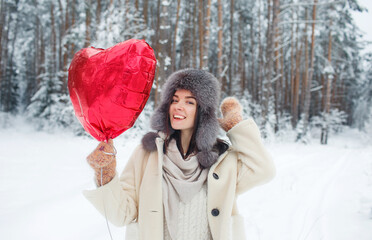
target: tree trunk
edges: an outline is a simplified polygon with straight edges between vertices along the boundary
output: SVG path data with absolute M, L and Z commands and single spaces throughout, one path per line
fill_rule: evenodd
M 331 85 L 334 87 L 332 87 L 331 100 L 330 98 L 331 107 L 333 106 L 339 108 L 340 104 L 339 106 L 339 96 L 338 92 L 339 90 L 339 86 L 337 84 L 337 80 L 338 76 L 335 72 Z
M 158 54 L 157 61 L 158 64 L 157 71 L 158 72 L 156 84 L 155 107 L 157 104 L 159 99 L 157 94 L 159 89 L 160 89 L 164 82 L 170 67 L 170 53 L 169 55 L 170 47 L 170 37 L 169 32 L 170 26 L 168 12 L 168 6 L 167 2 L 159 1 L 160 5 L 159 29 L 159 36 L 157 44 L 157 50 Z
M 308 72 L 308 84 L 306 90 L 306 94 L 304 103 L 303 120 L 303 129 L 301 133 L 297 136 L 297 140 L 299 140 L 305 136 L 306 136 L 308 128 L 309 120 L 309 115 L 311 99 L 311 94 L 310 90 L 311 90 L 313 74 L 314 70 L 315 47 L 315 30 L 316 12 L 316 8 L 318 0 L 314 0 L 313 10 L 312 17 L 312 26 L 311 45 L 310 50 L 311 54 L 310 59 L 310 68 Z
M 244 52 L 242 40 L 242 29 L 239 30 L 238 39 L 239 46 L 238 63 L 238 73 L 240 80 L 240 95 L 243 96 L 246 88 L 245 77 L 245 63 Z
M 67 93 L 67 75 L 68 57 L 69 46 L 67 42 L 66 41 L 64 45 L 63 60 L 63 74 L 64 72 L 63 79 L 62 92 L 65 93 Z M 69 7 L 66 7 L 65 10 L 65 18 L 64 35 L 68 34 L 67 33 L 69 28 L 70 28 L 69 21 Z M 66 6 L 70 6 L 69 0 L 67 0 L 66 5 Z
M 224 85 L 224 81 L 222 81 L 223 76 L 222 75 L 222 67 L 223 61 L 222 63 L 223 45 L 223 19 L 222 10 L 223 12 L 222 0 L 218 0 L 218 47 L 217 62 L 218 60 L 217 69 L 217 74 L 218 78 L 222 84 L 222 91 L 227 87 L 225 86 Z
M 37 21 L 38 39 L 39 40 L 38 47 L 39 55 L 38 59 L 37 82 L 37 87 L 38 89 L 40 85 L 42 80 L 42 74 L 45 73 L 45 50 L 44 33 L 43 29 L 40 23 L 40 20 Z
M 36 14 L 35 17 L 36 26 L 35 29 L 35 40 L 36 60 L 36 86 L 35 91 L 39 88 L 41 81 L 41 75 L 46 72 L 45 71 L 45 50 L 44 37 L 44 33 L 40 19 L 38 14 Z M 35 5 L 35 9 L 38 9 L 38 3 L 36 0 L 34 3 Z
M 281 90 L 281 84 L 283 76 L 280 72 L 279 44 L 279 40 L 280 38 L 278 25 L 279 21 L 279 8 L 280 4 L 279 0 L 274 0 L 273 11 L 273 21 L 274 47 L 273 52 L 274 50 L 274 59 L 275 61 L 274 70 L 276 82 L 275 87 L 275 116 L 276 118 L 275 131 L 276 133 L 279 129 L 280 102 Z
M 263 125 L 264 127 L 269 120 L 269 117 L 271 101 L 272 87 L 271 81 L 273 80 L 274 60 L 274 47 L 275 49 L 274 40 L 274 30 L 275 28 L 274 24 L 276 20 L 275 12 L 277 1 L 269 0 L 268 5 L 268 20 L 269 18 L 267 33 L 267 45 L 266 54 L 267 62 L 265 65 L 265 70 L 266 68 L 265 74 L 266 78 L 264 82 L 264 86 L 263 90 L 264 94 L 263 103 L 263 110 L 262 114 L 263 120 Z M 266 132 L 263 132 L 263 136 L 265 137 Z
M 61 0 L 58 0 L 59 22 L 58 26 L 57 24 L 58 38 L 58 43 L 56 43 L 58 51 L 58 56 L 56 60 L 57 64 L 57 68 L 56 70 L 58 73 L 59 82 L 62 83 L 62 87 L 61 92 L 64 93 L 64 85 L 63 87 L 64 81 L 64 76 L 60 73 L 63 73 L 63 67 L 64 69 L 63 60 L 63 47 L 62 42 L 64 37 L 65 31 L 65 22 L 64 18 L 63 9 L 62 5 Z
M 57 40 L 55 27 L 54 10 L 54 6 L 52 2 L 50 7 L 51 19 L 51 39 L 52 57 L 51 72 L 54 76 L 55 75 L 57 71 L 56 67 L 57 55 Z
M 4 0 L 1 0 L 0 19 L 0 90 L 2 85 L 3 79 L 3 67 L 4 65 L 2 55 L 3 57 L 3 50 L 5 49 L 3 41 L 3 35 L 4 27 L 6 16 L 7 11 L 5 11 L 5 7 Z M 1 90 L 0 92 L 0 101 L 1 99 Z
M 194 0 L 194 8 L 193 25 L 191 26 L 194 26 L 193 29 L 193 45 L 192 43 L 193 49 L 193 58 L 192 64 L 193 68 L 196 68 L 197 64 L 197 32 L 197 28 L 195 26 L 197 26 L 197 18 L 198 6 L 196 0 Z
M 16 21 L 14 29 L 11 31 L 14 33 L 13 38 L 11 44 L 11 52 L 9 53 L 9 57 L 7 61 L 9 66 L 7 66 L 7 68 L 5 72 L 6 74 L 5 78 L 7 78 L 6 82 L 8 82 L 6 91 L 5 102 L 5 106 L 4 111 L 7 112 L 15 113 L 17 111 L 16 106 L 17 106 L 17 102 L 13 95 L 14 93 L 14 86 L 17 85 L 13 83 L 14 79 L 14 72 L 16 71 L 13 67 L 13 63 L 14 63 L 13 59 L 15 51 L 15 42 L 16 42 L 19 30 L 18 31 L 19 23 L 19 15 L 14 16 L 16 17 L 15 21 Z M 15 5 L 15 9 L 17 9 L 18 2 L 16 2 Z M 10 27 L 8 24 L 8 32 L 10 31 Z M 10 24 L 10 19 L 9 22 Z
M 145 26 L 147 27 L 149 26 L 148 24 L 149 20 L 148 15 L 148 0 L 144 0 L 143 7 L 143 13 Z
M 139 11 L 139 1 L 137 0 L 135 0 L 135 7 L 136 11 Z
M 203 50 L 204 46 L 203 42 L 204 38 L 204 29 L 203 24 L 204 26 L 204 20 L 203 13 L 204 11 L 203 0 L 199 0 L 198 18 L 198 22 L 199 26 L 198 25 L 199 33 L 199 67 L 201 68 L 204 66 L 203 61 L 203 55 L 204 57 Z
M 173 39 L 172 50 L 172 72 L 176 70 L 176 56 L 177 40 L 177 36 L 178 28 L 179 18 L 180 6 L 181 0 L 178 0 L 177 5 L 176 21 L 175 26 Z
M 193 8 L 192 1 L 186 1 L 185 4 L 185 15 L 186 13 L 185 20 L 185 26 L 183 36 L 181 39 L 181 47 L 180 45 L 181 51 L 180 64 L 180 68 L 187 68 L 191 66 L 192 66 L 192 62 L 193 56 L 192 58 L 193 50 L 192 41 L 193 31 L 191 27 L 192 25 L 193 27 L 193 20 L 194 20 L 192 12 L 193 12 Z
M 130 22 L 128 16 L 129 18 L 130 12 L 130 8 L 131 4 L 129 0 L 125 0 L 125 7 L 124 20 L 124 24 L 125 28 L 129 28 L 130 26 Z M 110 29 L 111 31 L 111 27 L 110 25 Z M 112 10 L 114 9 L 112 8 L 111 8 Z
M 71 27 L 74 27 L 76 20 L 76 0 L 72 0 L 71 7 Z M 75 53 L 75 44 L 73 40 L 71 43 L 70 53 L 68 57 L 69 58 L 71 59 L 74 55 Z M 67 77 L 67 73 L 66 71 L 66 75 Z
M 258 38 L 258 74 L 257 93 L 257 101 L 260 105 L 262 102 L 262 94 L 263 86 L 262 88 L 263 76 L 263 68 L 264 62 L 263 49 L 261 35 L 262 30 L 261 19 L 261 0 L 258 0 L 259 4 L 258 2 L 259 7 L 258 14 Z
M 294 81 L 293 80 L 294 85 L 293 88 L 294 90 L 292 98 L 292 113 L 293 125 L 296 126 L 298 121 L 299 115 L 299 98 L 300 80 L 300 76 L 301 60 L 303 45 L 300 41 L 296 41 L 296 67 Z M 299 26 L 297 26 L 297 31 L 296 35 L 298 36 L 298 30 Z
M 205 26 L 204 42 L 203 59 L 203 65 L 202 67 L 204 70 L 208 70 L 208 62 L 209 54 L 208 56 L 209 51 L 210 37 L 210 32 L 211 8 L 211 0 L 208 0 L 206 8 L 207 12 L 206 11 Z
M 340 75 L 339 77 L 339 83 L 340 81 L 339 86 L 338 92 L 339 98 L 339 108 L 340 110 L 345 111 L 345 109 L 346 101 L 344 101 L 345 97 L 344 98 L 345 91 L 345 87 L 344 80 Z
M 303 78 L 301 96 L 301 100 L 300 109 L 304 110 L 304 103 L 305 95 L 308 84 L 308 79 L 309 61 L 309 57 L 308 42 L 308 38 L 307 34 L 308 26 L 307 22 L 308 20 L 308 10 L 306 7 L 305 12 L 305 20 L 306 22 L 304 31 L 305 51 L 305 57 L 304 74 Z
M 32 96 L 36 91 L 39 86 L 40 82 L 41 66 L 42 68 L 43 64 L 41 61 L 40 54 L 41 56 L 40 39 L 40 20 L 38 14 L 35 14 L 35 22 L 34 41 L 35 57 L 36 61 L 34 61 L 34 67 L 36 75 L 36 80 L 34 86 L 32 87 L 33 91 L 31 95 L 29 96 Z M 37 10 L 37 0 L 35 3 L 35 7 Z
M 280 90 L 280 113 L 281 115 L 286 106 L 285 93 L 287 93 L 287 88 L 283 88 L 288 86 L 286 86 L 286 85 L 288 81 L 284 71 L 284 46 L 282 46 L 280 51 L 281 51 L 280 55 L 281 61 L 281 73 Z M 282 43 L 283 45 L 283 41 L 282 39 Z
M 333 78 L 333 74 L 326 72 L 326 77 L 327 81 L 326 90 L 325 101 L 324 112 L 325 116 L 329 114 L 330 113 L 331 97 L 331 85 Z M 332 34 L 331 30 L 332 24 L 332 20 L 330 20 L 329 28 L 329 32 L 328 51 L 328 60 L 327 67 L 331 67 L 332 65 L 332 61 L 331 57 L 332 53 Z M 325 123 L 323 126 L 322 130 L 321 139 L 321 144 L 327 144 L 329 129 L 328 122 L 324 118 Z
M 161 0 L 157 0 L 157 10 L 155 15 L 157 16 L 156 26 L 156 30 L 154 35 L 155 49 L 155 55 L 156 59 L 159 59 L 160 53 L 160 46 L 159 42 L 160 34 L 160 24 L 161 18 L 160 20 L 161 10 Z M 160 98 L 159 93 L 160 89 L 159 74 L 158 68 L 155 72 L 154 83 L 155 81 L 155 86 L 153 98 L 154 103 L 154 107 L 155 109 L 158 104 L 158 102 Z M 157 68 L 159 65 L 159 61 L 157 61 Z
M 325 102 L 326 98 L 324 97 L 326 94 L 326 80 L 324 75 L 322 74 L 320 78 L 321 78 L 322 93 L 321 102 L 321 106 L 319 107 L 319 111 L 320 111 L 325 108 L 325 104 L 326 106 Z
M 251 59 L 250 57 L 251 63 L 251 68 L 250 75 L 251 73 L 250 82 L 250 91 L 249 91 L 252 96 L 253 101 L 257 102 L 258 101 L 257 86 L 255 77 L 255 48 L 254 39 L 255 39 L 253 27 L 253 22 L 250 26 L 251 47 L 250 51 L 251 53 Z
M 101 11 L 102 7 L 101 0 L 95 0 L 97 1 L 96 16 L 96 26 L 99 26 L 101 19 Z
M 292 127 L 295 128 L 297 123 L 297 122 L 294 118 L 294 116 L 293 111 L 294 113 L 293 105 L 293 101 L 295 94 L 295 87 L 294 89 L 295 83 L 294 85 L 295 77 L 294 71 L 295 69 L 295 63 L 294 59 L 295 53 L 295 35 L 294 26 L 295 25 L 291 26 L 291 58 L 290 62 L 291 66 L 290 75 L 290 85 L 291 89 L 290 93 L 288 97 L 288 104 L 290 101 L 290 106 L 292 118 Z M 293 19 L 292 17 L 293 21 L 295 21 L 294 12 L 292 13 Z M 297 47 L 297 42 L 296 45 Z
M 9 89 L 10 82 L 10 78 L 8 73 L 9 63 L 9 49 L 10 51 L 9 42 L 10 25 L 11 19 L 11 14 L 10 12 L 5 15 L 7 16 L 6 17 L 4 23 L 4 31 L 2 35 L 3 39 L 3 44 L 4 48 L 0 50 L 2 50 L 3 57 L 2 62 L 3 60 L 2 69 L 3 67 L 2 74 L 2 82 L 0 92 L 0 102 L 2 109 L 0 109 L 0 110 L 7 111 L 7 98 Z M 7 5 L 5 10 L 9 11 L 9 7 Z
M 291 89 L 290 85 L 291 77 L 289 72 L 287 72 L 284 81 L 285 81 L 284 86 L 285 86 L 284 93 L 284 106 L 287 111 L 290 112 L 290 99 Z M 293 128 L 293 125 L 292 126 Z
M 228 62 L 229 66 L 229 74 L 228 91 L 228 95 L 232 95 L 232 88 L 233 76 L 234 68 L 233 70 L 234 64 L 233 48 L 234 44 L 234 0 L 230 0 L 230 41 L 229 60 Z
M 90 29 L 91 21 L 91 15 L 90 11 L 91 7 L 91 0 L 87 0 L 86 2 L 86 6 L 85 10 L 86 14 L 86 18 L 85 25 L 86 29 L 85 38 L 85 42 L 84 47 L 88 47 L 91 43 L 91 36 L 90 38 L 91 33 Z

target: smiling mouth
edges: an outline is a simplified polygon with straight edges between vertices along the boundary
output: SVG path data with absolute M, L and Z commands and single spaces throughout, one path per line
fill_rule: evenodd
M 179 115 L 174 115 L 173 118 L 175 119 L 182 120 L 186 118 L 186 117 Z

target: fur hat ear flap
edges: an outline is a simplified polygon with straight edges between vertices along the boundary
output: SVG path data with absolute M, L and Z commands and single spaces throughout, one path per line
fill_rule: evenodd
M 218 153 L 213 151 L 202 151 L 198 153 L 197 154 L 196 156 L 198 160 L 199 164 L 205 168 L 209 168 L 210 167 L 217 161 L 218 157 Z
M 169 123 L 169 119 L 167 119 L 168 105 L 164 103 L 156 109 L 150 120 L 150 122 L 152 129 L 159 131 L 165 132 L 168 130 L 170 130 L 170 134 L 172 134 L 174 131 L 170 125 Z M 171 129 L 167 129 L 168 128 L 169 128 Z
M 144 148 L 146 150 L 150 152 L 155 151 L 157 148 L 156 143 L 155 141 L 158 136 L 159 138 L 159 135 L 155 132 L 150 132 L 146 134 L 145 134 L 142 139 L 141 141 Z
M 199 123 L 196 134 L 196 143 L 200 151 L 211 151 L 215 143 L 218 136 L 219 128 L 219 124 L 214 112 L 212 109 L 207 109 L 207 111 L 200 114 L 200 118 Z
M 214 112 L 212 109 L 206 109 L 208 110 L 200 115 L 200 119 L 198 128 L 196 134 L 196 143 L 200 152 L 196 156 L 201 166 L 208 168 L 216 162 L 218 158 L 218 153 L 213 151 L 212 150 L 217 138 L 219 129 L 219 124 Z

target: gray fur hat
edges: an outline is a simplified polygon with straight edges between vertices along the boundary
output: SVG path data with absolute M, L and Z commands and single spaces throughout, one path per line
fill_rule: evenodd
M 219 129 L 219 125 L 216 114 L 218 108 L 220 92 L 220 86 L 219 82 L 211 73 L 198 69 L 184 69 L 171 74 L 164 85 L 162 91 L 161 103 L 152 116 L 151 121 L 151 127 L 155 130 L 164 132 L 168 129 L 171 130 L 171 134 L 174 132 L 167 117 L 167 113 L 169 110 L 169 104 L 171 101 L 176 90 L 181 89 L 189 90 L 195 97 L 199 108 L 198 114 L 199 118 L 198 127 L 196 131 L 196 144 L 199 151 L 197 155 L 196 155 L 199 162 L 203 167 L 209 167 L 217 161 L 218 156 L 218 152 L 212 150 L 216 142 Z M 143 136 L 142 143 L 146 150 L 153 151 L 156 149 L 155 138 L 159 136 L 155 133 L 151 132 Z

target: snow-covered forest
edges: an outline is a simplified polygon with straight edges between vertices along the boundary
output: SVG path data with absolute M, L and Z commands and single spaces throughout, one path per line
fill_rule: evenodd
M 67 90 L 67 71 L 74 54 L 82 48 L 90 46 L 106 48 L 131 38 L 145 39 L 154 49 L 158 62 L 154 84 L 148 106 L 145 111 L 152 111 L 157 104 L 161 87 L 165 79 L 172 71 L 188 67 L 203 68 L 213 73 L 221 81 L 223 92 L 221 97 L 232 95 L 238 96 L 242 101 L 246 110 L 245 114 L 254 116 L 266 138 L 293 129 L 296 133 L 293 140 L 307 141 L 308 128 L 313 127 L 321 129 L 321 142 L 327 144 L 328 134 L 346 124 L 369 130 L 371 126 L 372 55 L 360 55 L 365 44 L 361 40 L 361 33 L 352 17 L 352 11 L 366 11 L 356 0 L 335 1 L 331 0 L 258 0 L 254 1 L 238 0 L 153 1 L 145 0 L 112 0 L 108 1 L 44 0 L 37 1 L 15 0 L 1 0 L 0 35 L 1 52 L 0 59 L 0 115 L 4 122 L 13 115 L 20 114 L 37 123 L 38 129 L 60 127 L 70 128 L 77 133 L 83 132 L 74 115 Z
M 237 96 L 244 107 L 244 118 L 253 117 L 261 129 L 268 150 L 273 157 L 278 172 L 274 180 L 239 197 L 238 202 L 248 239 L 257 240 L 372 240 L 372 54 L 364 50 L 369 43 L 362 41 L 362 33 L 353 19 L 353 13 L 367 11 L 357 0 L 99 0 L 0 0 L 0 238 L 9 240 L 38 239 L 110 239 L 105 220 L 86 200 L 80 192 L 84 189 L 95 188 L 92 171 L 84 159 L 98 143 L 83 130 L 75 115 L 67 89 L 68 68 L 75 53 L 85 47 L 107 48 L 131 38 L 145 39 L 154 50 L 158 61 L 155 79 L 149 100 L 134 126 L 116 139 L 118 173 L 124 168 L 131 153 L 149 128 L 149 118 L 159 101 L 161 88 L 166 78 L 175 70 L 191 67 L 205 69 L 211 72 L 221 81 L 222 97 Z M 109 225 L 114 239 L 123 239 L 125 229 Z

